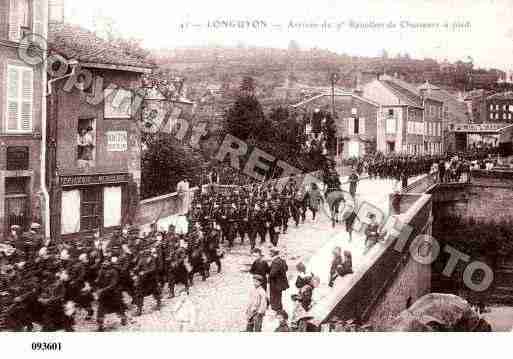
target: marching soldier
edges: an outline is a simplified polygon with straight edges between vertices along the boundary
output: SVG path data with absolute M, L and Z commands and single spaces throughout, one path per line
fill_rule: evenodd
M 121 319 L 121 325 L 125 326 L 127 323 L 127 318 L 125 312 L 126 308 L 122 298 L 121 291 L 119 285 L 119 272 L 112 264 L 110 260 L 104 259 L 98 276 L 96 296 L 98 299 L 97 322 L 98 326 L 98 331 L 104 331 L 104 319 L 106 314 L 116 313 Z
M 268 207 L 266 216 L 270 238 L 271 243 L 275 248 L 278 244 L 280 231 L 276 230 L 281 226 L 282 222 L 281 216 L 278 209 L 278 204 L 276 203 Z
M 150 250 L 146 250 L 139 258 L 137 265 L 134 269 L 135 300 L 134 303 L 137 308 L 136 316 L 141 316 L 144 303 L 144 298 L 147 296 L 152 295 L 155 299 L 157 303 L 155 308 L 160 311 L 161 305 L 161 292 L 158 280 L 157 254 L 155 247 Z
M 246 234 L 247 233 L 249 232 L 249 206 L 247 202 L 247 200 L 241 202 L 238 208 L 238 210 L 236 214 L 237 222 L 237 227 L 239 235 L 241 239 L 241 245 L 243 245 Z
M 67 287 L 66 300 L 72 301 L 80 308 L 86 310 L 87 314 L 86 320 L 92 319 L 93 313 L 92 303 L 94 299 L 92 294 L 90 285 L 86 281 L 87 267 L 88 261 L 87 254 L 84 253 L 79 256 L 78 260 L 74 261 L 71 266 L 69 275 L 70 279 L 68 282 Z

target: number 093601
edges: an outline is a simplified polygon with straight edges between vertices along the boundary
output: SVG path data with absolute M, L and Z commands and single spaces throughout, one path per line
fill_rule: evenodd
M 62 349 L 62 344 L 59 342 L 33 342 L 31 346 L 32 350 L 35 351 L 61 351 Z

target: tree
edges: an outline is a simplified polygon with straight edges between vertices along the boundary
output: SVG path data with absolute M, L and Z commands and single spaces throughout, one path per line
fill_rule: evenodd
M 256 86 L 254 78 L 253 78 L 249 76 L 244 76 L 241 83 L 240 87 L 241 95 L 244 96 L 254 96 Z
M 146 144 L 147 148 L 142 155 L 142 176 L 143 180 L 141 186 L 141 197 L 144 199 L 166 194 L 175 191 L 177 184 L 182 176 L 187 177 L 192 184 L 199 184 L 201 180 L 201 166 L 204 160 L 201 156 L 192 149 L 174 139 L 171 135 L 165 134 L 160 134 L 152 141 Z
M 257 138 L 262 136 L 258 132 L 264 127 L 265 121 L 264 113 L 261 105 L 255 96 L 240 96 L 228 111 L 225 116 L 224 128 L 226 132 L 242 140 L 246 140 L 251 137 Z

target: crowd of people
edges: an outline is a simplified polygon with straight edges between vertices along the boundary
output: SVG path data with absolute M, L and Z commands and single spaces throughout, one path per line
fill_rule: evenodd
M 43 237 L 39 224 L 35 223 L 24 233 L 19 226 L 12 226 L 10 234 L 0 242 L 0 325 L 2 330 L 17 331 L 32 331 L 37 323 L 43 331 L 74 330 L 77 314 L 82 310 L 86 315 L 85 320 L 95 320 L 99 331 L 105 330 L 104 321 L 107 314 L 118 314 L 122 325 L 127 325 L 128 301 L 133 305 L 135 316 L 141 315 L 146 297 L 152 296 L 159 311 L 166 286 L 168 297 L 174 297 L 176 285 L 181 286 L 180 296 L 186 298 L 197 274 L 204 282 L 211 274 L 214 263 L 219 274 L 222 270 L 222 261 L 225 247 L 229 250 L 239 243 L 249 242 L 250 253 L 259 253 L 259 257 L 250 270 L 256 287 L 247 311 L 247 331 L 261 331 L 263 315 L 267 309 L 267 302 L 280 320 L 280 331 L 287 331 L 288 315 L 283 309 L 282 294 L 289 286 L 286 275 L 288 268 L 279 251 L 280 236 L 287 232 L 290 222 L 297 227 L 306 220 L 307 211 L 311 211 L 313 221 L 329 191 L 341 189 L 340 179 L 333 167 L 323 171 L 324 194 L 315 181 L 308 188 L 293 179 L 281 187 L 275 182 L 247 184 L 243 186 L 216 186 L 215 177 L 210 181 L 211 185 L 196 193 L 185 216 L 188 231 L 177 231 L 173 224 L 164 231 L 158 230 L 155 222 L 150 233 L 141 233 L 138 227 L 127 225 L 113 234 L 103 235 L 98 231 L 90 237 L 73 242 L 53 243 Z M 478 164 L 490 161 L 490 157 L 478 160 L 461 156 L 385 156 L 377 154 L 353 161 L 353 172 L 349 178 L 351 196 L 355 197 L 357 184 L 364 172 L 371 178 L 405 178 L 430 172 L 437 173 L 440 181 L 459 180 Z M 315 276 L 305 274 L 304 268 L 298 267 L 297 293 L 294 298 L 298 308 L 306 311 L 310 308 Z M 337 250 L 334 256 L 329 283 L 333 284 L 333 279 L 351 272 L 351 254 Z M 379 241 L 381 234 L 375 219 L 371 217 L 365 233 L 367 249 Z M 260 249 L 268 240 L 271 245 L 271 261 L 264 260 Z M 193 319 L 177 314 L 182 326 L 190 326 Z M 346 230 L 351 234 L 354 216 L 349 216 L 345 221 Z M 291 321 L 298 326 L 289 330 L 302 329 L 298 321 Z M 183 300 L 178 308 L 187 308 Z
M 307 210 L 311 210 L 314 219 L 323 199 L 315 185 L 310 191 L 290 180 L 282 189 L 274 184 L 209 188 L 208 192 L 200 193 L 193 198 L 190 211 L 185 214 L 189 228 L 185 233 L 170 225 L 166 231 L 158 230 L 155 222 L 150 233 L 141 233 L 138 227 L 126 225 L 121 230 L 109 235 L 101 235 L 98 231 L 89 238 L 83 238 L 79 241 L 55 243 L 44 239 L 38 224 L 33 224 L 30 231 L 21 233 L 19 226 L 12 226 L 10 235 L 0 243 L 0 324 L 5 331 L 32 331 L 37 323 L 43 331 L 74 331 L 75 319 L 81 310 L 86 315 L 85 320 L 96 320 L 98 332 L 105 330 L 104 321 L 107 314 L 118 314 L 122 325 L 127 325 L 127 314 L 130 301 L 135 310 L 135 316 L 141 315 L 146 297 L 152 296 L 159 311 L 166 286 L 169 297 L 175 297 L 175 286 L 183 286 L 182 290 L 187 295 L 197 274 L 205 281 L 211 275 L 211 266 L 215 263 L 217 272 L 221 272 L 225 246 L 229 250 L 239 243 L 249 241 L 251 251 L 269 241 L 276 252 L 281 234 L 287 232 L 290 220 L 297 226 L 305 221 Z M 272 259 L 269 273 L 264 273 L 270 284 L 271 306 L 277 311 L 281 311 L 281 292 L 286 289 L 283 276 L 287 269 L 280 265 L 281 281 L 277 280 Z
M 176 285 L 183 285 L 182 291 L 188 294 L 197 273 L 205 281 L 211 274 L 211 264 L 216 263 L 217 272 L 221 272 L 220 232 L 211 227 L 200 228 L 197 223 L 192 223 L 188 234 L 177 234 L 172 224 L 167 231 L 157 231 L 155 226 L 150 234 L 142 234 L 137 227 L 127 226 L 110 236 L 101 236 L 97 231 L 92 238 L 83 238 L 79 241 L 55 245 L 48 241 L 44 241 L 37 224 L 33 224 L 30 232 L 20 234 L 17 226 L 12 226 L 10 236 L 1 244 L 0 253 L 0 307 L 2 311 L 2 329 L 12 331 L 31 331 L 38 323 L 43 331 L 73 331 L 76 314 L 82 310 L 87 313 L 86 320 L 92 320 L 96 311 L 97 331 L 104 331 L 104 317 L 109 314 L 118 314 L 122 325 L 126 325 L 128 305 L 125 299 L 129 298 L 135 309 L 135 316 L 141 315 L 146 297 L 153 296 L 158 311 L 161 306 L 165 286 L 170 298 L 174 297 Z

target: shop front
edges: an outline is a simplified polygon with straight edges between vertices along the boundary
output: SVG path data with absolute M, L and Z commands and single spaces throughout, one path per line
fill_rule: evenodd
M 131 179 L 128 173 L 114 174 L 74 175 L 59 177 L 59 192 L 54 198 L 60 202 L 58 205 L 60 210 L 56 212 L 54 233 L 64 240 L 91 234 L 98 230 L 103 234 L 107 234 L 121 228 L 127 218 L 130 202 L 130 187 Z
M 496 149 L 503 156 L 509 156 L 513 154 L 513 124 L 488 123 L 484 123 L 482 124 L 460 124 L 452 125 L 450 129 L 454 136 L 455 146 L 456 152 L 462 152 L 470 150 L 476 151 L 474 150 Z

